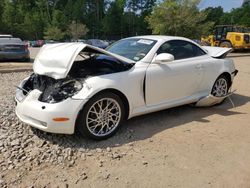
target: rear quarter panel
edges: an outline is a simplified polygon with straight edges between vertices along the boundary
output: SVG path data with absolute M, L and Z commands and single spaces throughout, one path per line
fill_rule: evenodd
M 205 85 L 207 85 L 207 92 L 209 92 L 210 93 L 214 84 L 216 80 L 221 74 L 225 73 L 225 72 L 230 74 L 231 76 L 231 78 L 232 82 L 234 78 L 232 74 L 231 74 L 235 69 L 234 63 L 232 59 L 220 59 L 212 58 L 209 63 L 211 63 L 212 64 L 208 66 L 207 69 L 205 83 L 206 81 Z

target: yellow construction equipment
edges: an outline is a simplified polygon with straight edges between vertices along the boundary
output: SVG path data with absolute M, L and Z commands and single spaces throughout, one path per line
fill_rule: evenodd
M 205 45 L 221 47 L 226 47 L 236 49 L 234 50 L 241 49 L 239 50 L 246 49 L 250 49 L 250 28 L 243 27 L 243 26 L 223 25 L 219 25 L 214 28 L 214 32 L 213 35 L 210 35 L 206 37 L 202 37 L 201 40 L 201 44 Z

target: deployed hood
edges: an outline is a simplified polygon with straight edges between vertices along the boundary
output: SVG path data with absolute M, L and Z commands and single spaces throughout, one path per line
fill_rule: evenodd
M 60 43 L 56 44 L 52 44 L 44 45 L 41 49 L 36 58 L 33 65 L 33 69 L 36 74 L 49 76 L 55 79 L 61 79 L 66 77 L 72 66 L 76 58 L 81 52 L 85 52 L 103 54 L 113 57 L 121 61 L 129 63 L 133 63 L 135 62 L 131 60 L 116 54 L 111 53 L 105 50 L 89 45 L 81 43 Z
M 217 58 L 221 58 L 225 57 L 228 53 L 232 52 L 234 50 L 231 48 L 226 48 L 218 47 L 202 46 L 204 50 L 205 49 L 211 57 Z

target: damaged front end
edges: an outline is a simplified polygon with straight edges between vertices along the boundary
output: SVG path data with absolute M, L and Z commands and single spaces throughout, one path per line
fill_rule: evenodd
M 133 67 L 134 63 L 129 63 L 121 57 L 114 55 L 103 50 L 92 47 L 84 44 L 74 43 L 59 44 L 45 45 L 40 51 L 35 60 L 33 67 L 34 73 L 27 78 L 23 80 L 17 88 L 15 97 L 16 101 L 16 116 L 22 121 L 38 129 L 53 133 L 73 134 L 75 130 L 75 120 L 77 119 L 79 112 L 88 101 L 87 97 L 93 90 L 94 85 L 89 80 L 94 77 L 125 71 Z M 76 99 L 74 95 L 80 95 L 82 92 L 85 96 Z
M 86 80 L 90 77 L 120 72 L 128 70 L 135 64 L 131 63 L 127 63 L 109 53 L 102 50 L 96 49 L 93 47 L 80 44 L 57 44 L 53 49 L 50 45 L 42 49 L 35 61 L 34 66 L 34 73 L 30 77 L 26 79 L 17 87 L 18 89 L 16 93 L 16 98 L 20 103 L 32 90 L 39 90 L 41 94 L 38 99 L 40 102 L 51 103 L 51 104 L 60 102 L 77 94 L 85 85 L 87 88 Z M 65 56 L 65 59 L 61 59 L 61 56 Z M 81 50 L 79 53 L 79 47 Z M 68 62 L 64 60 L 68 60 Z
M 41 102 L 50 103 L 55 103 L 60 102 L 70 97 L 71 97 L 80 91 L 83 87 L 81 80 L 66 78 L 68 79 L 62 79 L 56 80 L 47 76 L 40 75 L 36 74 L 32 74 L 25 82 L 22 86 L 19 86 L 20 91 L 16 91 L 20 93 L 18 94 L 20 95 L 16 95 L 17 101 L 21 101 L 27 96 L 29 92 L 36 89 L 40 91 L 41 93 L 40 97 L 37 99 Z

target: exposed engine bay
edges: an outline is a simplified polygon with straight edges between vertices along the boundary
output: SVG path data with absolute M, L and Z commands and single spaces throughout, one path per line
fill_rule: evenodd
M 40 102 L 54 103 L 62 101 L 74 95 L 80 91 L 83 87 L 84 82 L 88 77 L 97 76 L 125 71 L 130 69 L 134 64 L 123 62 L 116 59 L 112 57 L 105 55 L 92 55 L 85 59 L 74 62 L 69 72 L 67 77 L 63 79 L 55 79 L 48 76 L 36 74 L 34 73 L 30 76 L 21 89 L 22 89 L 23 95 L 27 95 L 31 90 L 37 89 L 42 92 L 42 93 L 39 99 Z
M 71 77 L 76 78 L 85 78 L 89 76 L 96 76 L 101 75 L 108 74 L 125 71 L 130 69 L 134 64 L 122 62 L 112 57 L 105 55 L 97 55 L 95 56 L 90 56 L 90 58 L 80 61 L 75 61 L 68 75 Z

